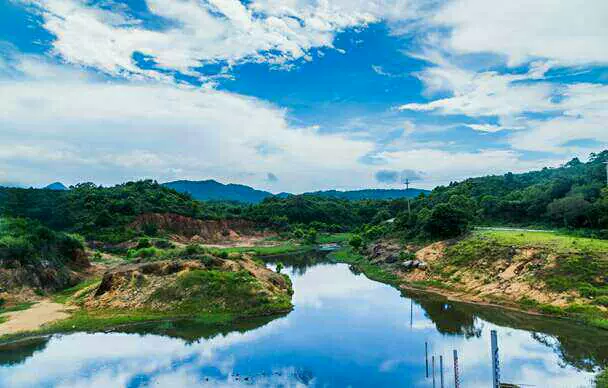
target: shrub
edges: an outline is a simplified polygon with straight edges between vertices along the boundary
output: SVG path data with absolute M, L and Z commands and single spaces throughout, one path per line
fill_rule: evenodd
M 597 289 L 594 287 L 588 284 L 584 284 L 578 287 L 578 289 L 580 295 L 586 298 L 595 297 L 597 294 Z
M 594 301 L 595 304 L 600 305 L 606 307 L 608 307 L 608 295 L 604 295 L 596 298 Z
M 227 251 L 220 251 L 218 254 L 219 257 L 223 259 L 228 259 L 229 257 L 229 255 Z
M 154 246 L 160 249 L 171 249 L 175 247 L 170 241 L 164 240 L 158 240 L 154 242 Z
M 140 240 L 139 238 L 138 244 L 135 249 L 139 249 L 151 247 L 151 244 L 149 239 L 147 238 L 141 238 Z
M 572 288 L 572 281 L 568 278 L 564 276 L 554 276 L 546 281 L 548 287 L 553 290 L 555 291 L 562 292 Z
M 151 223 L 147 223 L 142 226 L 142 231 L 145 235 L 153 237 L 157 235 L 158 233 L 158 228 L 155 224 Z
M 415 253 L 408 251 L 404 251 L 406 250 L 399 252 L 399 257 L 401 261 L 414 260 L 416 259 L 416 257 Z
M 353 249 L 357 250 L 361 248 L 363 242 L 361 236 L 360 236 L 356 234 L 354 235 L 353 235 L 349 242 L 349 245 L 354 248 Z
M 305 238 L 306 242 L 311 243 L 311 244 L 316 242 L 318 234 L 316 229 L 310 227 L 306 233 Z
M 205 253 L 205 249 L 199 245 L 197 244 L 190 244 L 184 249 L 184 253 L 187 255 L 193 255 L 198 254 Z

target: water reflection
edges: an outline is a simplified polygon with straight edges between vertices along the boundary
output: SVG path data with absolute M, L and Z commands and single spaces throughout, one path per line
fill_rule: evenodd
M 299 256 L 291 260 L 287 257 L 275 258 L 275 262 L 282 261 L 294 284 L 294 311 L 286 316 L 246 322 L 235 327 L 210 329 L 188 322 L 177 322 L 122 328 L 119 332 L 54 336 L 49 339 L 0 350 L 0 386 L 30 387 L 79 386 L 122 386 L 126 387 L 211 385 L 216 386 L 384 386 L 429 387 L 431 382 L 425 379 L 424 342 L 429 342 L 431 354 L 443 354 L 446 361 L 446 386 L 453 386 L 450 366 L 452 349 L 459 349 L 463 387 L 489 386 L 491 379 L 489 344 L 489 331 L 494 328 L 499 332 L 503 373 L 505 380 L 543 387 L 588 387 L 598 365 L 606 365 L 608 337 L 606 333 L 577 326 L 564 321 L 551 320 L 465 304 L 449 303 L 440 298 L 423 295 L 410 295 L 412 303 L 396 290 L 358 275 L 342 264 L 321 263 L 319 257 Z

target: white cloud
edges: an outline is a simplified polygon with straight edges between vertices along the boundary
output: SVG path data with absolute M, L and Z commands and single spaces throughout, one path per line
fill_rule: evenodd
M 61 180 L 68 184 L 89 181 L 106 184 L 148 177 L 160 180 L 213 178 L 271 188 L 266 179 L 268 170 L 281 177 L 281 189 L 297 192 L 327 188 L 350 189 L 376 185 L 374 175 L 379 167 L 360 163 L 362 156 L 374 154 L 383 162 L 382 168 L 395 170 L 414 169 L 429 173 L 419 185 L 427 187 L 480 172 L 475 166 L 481 166 L 487 158 L 492 160 L 490 171 L 503 172 L 518 167 L 524 169 L 532 164 L 519 162 L 517 153 L 495 154 L 485 152 L 455 153 L 424 148 L 408 143 L 408 151 L 397 141 L 386 151 L 379 152 L 372 136 L 350 137 L 344 134 L 322 134 L 317 126 L 300 128 L 289 124 L 284 110 L 259 100 L 219 91 L 171 85 L 166 83 L 110 82 L 93 78 L 80 71 L 60 72 L 53 66 L 33 57 L 25 57 L 16 66 L 25 74 L 18 78 L 0 80 L 0 124 L 4 130 L 0 133 L 0 165 L 6 173 L 2 180 L 20 181 L 25 184 L 40 185 L 52 180 Z M 260 144 L 277 152 L 260 153 Z M 428 161 L 434 158 L 449 161 L 436 163 L 429 167 Z
M 258 0 L 246 6 L 238 0 L 212 0 L 207 3 L 194 0 L 146 0 L 149 10 L 155 16 L 176 22 L 162 30 L 146 29 L 139 20 L 131 18 L 119 9 L 101 9 L 79 0 L 22 0 L 39 5 L 43 12 L 44 28 L 56 36 L 53 46 L 54 52 L 69 62 L 90 66 L 111 74 L 163 78 L 161 74 L 153 71 L 140 69 L 132 58 L 133 52 L 140 52 L 153 57 L 160 67 L 194 75 L 192 69 L 204 63 L 226 61 L 231 64 L 243 61 L 262 61 L 282 65 L 301 58 L 311 60 L 308 54 L 311 48 L 332 47 L 335 33 L 350 27 L 362 26 L 386 18 L 405 18 L 416 13 L 406 0 L 392 0 L 388 2 L 358 1 L 290 1 Z
M 427 20 L 423 49 L 413 55 L 434 64 L 420 72 L 418 76 L 425 86 L 425 94 L 431 102 L 403 104 L 399 109 L 441 115 L 462 115 L 474 118 L 496 118 L 497 124 L 466 124 L 472 129 L 483 132 L 514 131 L 507 140 L 513 149 L 529 151 L 548 151 L 564 155 L 576 152 L 590 152 L 587 148 L 565 146 L 569 141 L 587 139 L 595 141 L 597 149 L 608 144 L 608 130 L 605 119 L 608 115 L 608 90 L 606 85 L 585 83 L 560 83 L 560 79 L 548 79 L 547 72 L 553 68 L 605 66 L 608 62 L 608 26 L 604 19 L 608 12 L 608 3 L 602 0 L 558 2 L 547 0 L 492 2 L 481 0 L 452 0 L 440 5 Z M 487 71 L 478 60 L 473 66 L 471 58 L 465 59 L 465 54 L 488 54 L 498 54 L 492 65 L 494 70 L 502 64 L 509 66 L 523 65 L 530 69 L 524 74 L 510 69 Z M 438 92 L 450 96 L 431 100 Z M 447 28 L 440 33 L 428 26 Z M 541 113 L 546 119 L 530 119 Z
M 490 52 L 505 55 L 512 65 L 523 63 L 535 58 L 545 58 L 552 59 L 563 65 L 599 63 L 608 63 L 608 26 L 606 19 L 608 12 L 608 2 L 601 0 L 572 0 L 568 1 L 534 0 L 490 1 L 484 0 L 457 0 L 447 2 L 433 18 L 433 22 L 451 28 L 450 36 L 446 43 L 451 50 L 460 53 Z
M 63 78 L 35 78 L 42 72 L 37 71 L 24 80 L 11 79 L 0 82 L 1 109 L 0 120 L 3 130 L 0 136 L 0 163 L 10 166 L 8 175 L 16 180 L 27 175 L 32 184 L 44 183 L 54 171 L 65 175 L 58 177 L 72 183 L 84 180 L 108 183 L 148 176 L 161 179 L 219 177 L 229 180 L 246 172 L 250 183 L 263 182 L 268 170 L 282 177 L 281 183 L 292 191 L 312 189 L 320 181 L 325 181 L 325 186 L 357 184 L 351 181 L 353 174 L 361 173 L 367 168 L 358 162 L 359 158 L 373 150 L 375 144 L 368 140 L 355 140 L 339 134 L 320 134 L 318 127 L 300 128 L 290 126 L 286 119 L 284 110 L 258 100 L 229 93 L 163 84 L 106 82 L 75 76 Z M 262 155 L 258 153 L 259 143 L 281 151 Z
M 499 125 L 485 124 L 467 124 L 467 126 L 476 131 L 490 133 L 499 132 L 506 129 L 505 127 Z
M 568 141 L 582 139 L 591 139 L 600 144 L 597 149 L 608 143 L 608 129 L 606 125 L 608 114 L 608 85 L 585 83 L 563 84 L 550 82 L 542 78 L 551 65 L 547 62 L 536 62 L 531 64 L 528 72 L 523 74 L 501 73 L 494 71 L 477 72 L 459 67 L 446 60 L 442 56 L 436 54 L 425 58 L 435 60 L 437 65 L 423 70 L 418 76 L 426 86 L 428 93 L 449 92 L 452 96 L 425 103 L 412 103 L 399 106 L 400 111 L 408 111 L 429 112 L 440 115 L 463 115 L 474 118 L 498 118 L 499 125 L 481 124 L 466 124 L 469 128 L 484 132 L 496 132 L 505 130 L 518 131 L 510 136 L 509 141 L 510 145 L 517 150 L 536 151 L 549 151 L 563 154 L 589 151 L 578 147 L 564 147 Z M 529 118 L 525 115 L 537 113 L 544 114 L 549 118 L 542 120 Z
M 524 112 L 539 112 L 559 109 L 559 105 L 552 102 L 550 98 L 556 87 L 544 82 L 522 82 L 538 80 L 539 76 L 538 67 L 533 67 L 531 71 L 525 74 L 501 74 L 493 71 L 477 72 L 463 69 L 442 60 L 439 65 L 425 69 L 418 76 L 431 92 L 450 91 L 454 96 L 433 101 L 429 103 L 417 103 L 401 105 L 400 110 L 428 111 L 436 111 L 443 114 L 458 115 L 458 114 L 476 117 L 483 116 L 511 116 L 520 114 Z

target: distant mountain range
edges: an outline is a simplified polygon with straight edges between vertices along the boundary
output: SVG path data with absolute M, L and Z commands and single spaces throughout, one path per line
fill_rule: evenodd
M 230 184 L 223 184 L 214 180 L 195 181 L 181 180 L 177 181 L 164 183 L 163 185 L 174 190 L 191 194 L 193 198 L 200 200 L 235 201 L 247 203 L 259 203 L 264 199 L 275 195 L 269 192 L 255 189 L 246 185 Z M 340 191 L 332 190 L 311 192 L 307 194 L 351 200 L 374 199 L 383 199 L 410 198 L 416 197 L 421 193 L 427 194 L 431 191 L 412 188 L 407 190 L 403 189 L 368 189 L 349 191 Z M 291 195 L 290 193 L 281 193 L 276 195 L 277 197 L 284 198 Z
M 265 198 L 273 195 L 272 193 L 254 189 L 248 186 L 236 184 L 223 184 L 214 180 L 194 181 L 180 180 L 171 182 L 163 183 L 163 186 L 173 189 L 179 192 L 190 193 L 194 199 L 206 201 L 210 200 L 223 201 L 235 201 L 249 203 L 256 203 L 260 202 Z
M 44 187 L 44 189 L 55 190 L 59 191 L 68 190 L 68 189 L 65 185 L 60 182 L 54 182 Z
M 60 182 L 55 182 L 43 187 L 40 188 L 42 189 L 59 190 L 68 190 L 68 188 Z M 0 187 L 9 188 L 25 188 L 29 187 L 32 188 L 32 186 L 26 186 L 22 184 L 13 182 L 0 182 Z

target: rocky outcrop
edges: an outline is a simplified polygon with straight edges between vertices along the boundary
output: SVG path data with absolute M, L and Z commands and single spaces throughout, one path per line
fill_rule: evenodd
M 76 299 L 86 308 L 100 310 L 143 310 L 174 315 L 214 313 L 231 313 L 239 316 L 262 315 L 284 312 L 291 309 L 292 288 L 288 277 L 269 270 L 246 257 L 234 260 L 224 259 L 206 254 L 198 259 L 153 261 L 123 265 L 107 271 L 99 284 L 83 291 Z
M 403 271 L 409 271 L 415 269 L 425 270 L 428 266 L 425 261 L 413 258 L 413 253 L 411 253 L 409 249 L 398 242 L 394 241 L 380 241 L 368 247 L 367 253 L 370 263 L 377 265 L 388 267 L 390 269 L 395 269 Z
M 67 288 L 75 285 L 84 279 L 83 273 L 90 267 L 90 263 L 84 250 L 79 249 L 74 251 L 71 257 L 67 258 L 62 262 L 46 260 L 33 260 L 29 263 L 23 263 L 19 261 L 14 261 L 0 262 L 0 292 L 17 293 L 24 289 L 35 289 L 47 291 L 55 291 Z
M 169 213 L 160 214 L 158 213 L 148 213 L 139 216 L 128 226 L 132 228 L 141 231 L 151 227 L 162 233 L 171 234 L 188 239 L 195 239 L 207 242 L 219 241 L 233 239 L 237 239 L 242 235 L 250 235 L 259 234 L 263 233 L 256 228 L 256 224 L 250 221 L 241 219 L 211 220 L 200 220 L 180 215 Z

